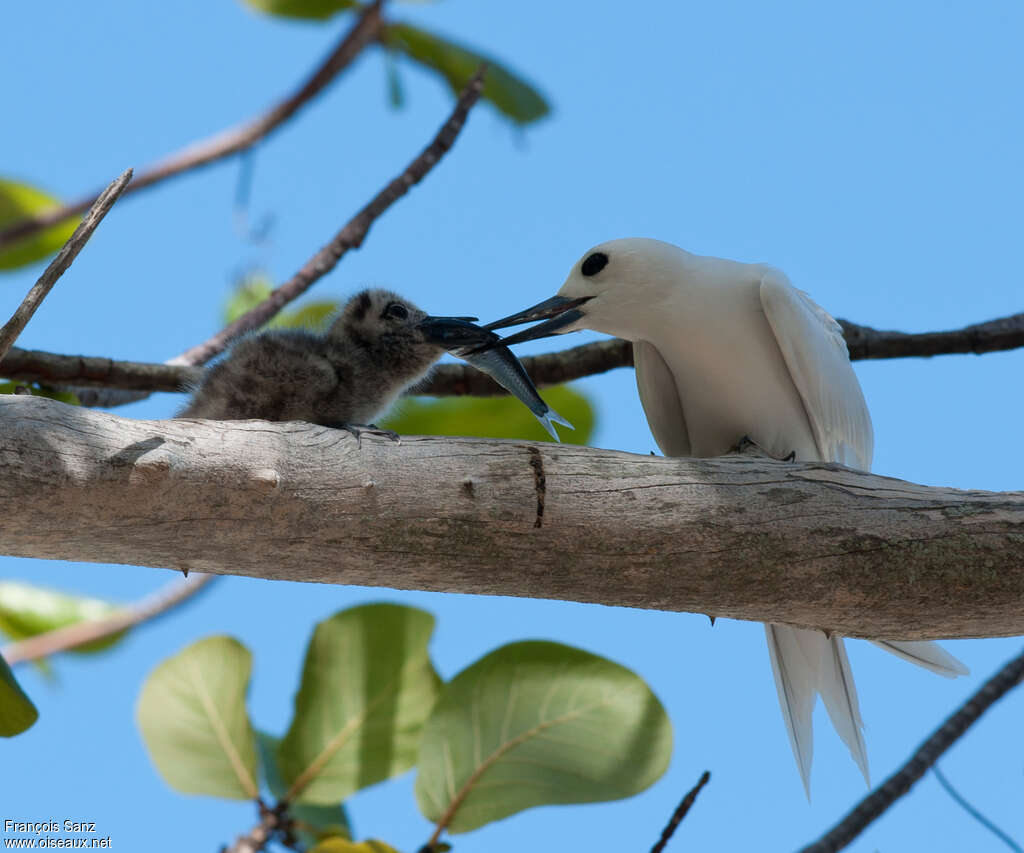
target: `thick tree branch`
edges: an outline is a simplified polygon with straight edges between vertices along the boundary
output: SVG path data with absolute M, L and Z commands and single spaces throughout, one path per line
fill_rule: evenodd
M 849 845 L 856 837 L 910 789 L 944 753 L 997 701 L 1024 680 L 1024 652 L 1005 665 L 976 692 L 927 739 L 920 746 L 906 763 L 866 797 L 832 829 L 817 841 L 803 848 L 799 853 L 835 853 Z
M 321 277 L 331 271 L 347 251 L 360 247 L 373 223 L 394 203 L 425 177 L 453 146 L 482 90 L 485 68 L 481 67 L 473 76 L 459 96 L 451 114 L 428 145 L 408 166 L 364 207 L 322 248 L 297 272 L 286 282 L 275 289 L 267 298 L 203 343 L 188 349 L 169 363 L 193 365 L 204 363 L 225 349 L 232 340 L 247 331 L 260 327 L 279 312 L 285 305 L 299 296 Z
M 308 78 L 301 87 L 256 119 L 221 132 L 205 140 L 194 143 L 139 173 L 126 189 L 126 193 L 135 192 L 187 171 L 209 164 L 249 148 L 286 122 L 303 106 L 314 98 L 345 68 L 355 59 L 365 46 L 376 41 L 381 27 L 379 0 L 366 7 L 352 28 Z M 0 248 L 85 211 L 96 201 L 98 194 L 93 194 L 74 202 L 17 222 L 0 231 Z
M 97 357 L 71 356 L 15 349 L 0 364 L 0 377 L 48 383 L 74 382 L 81 385 L 144 391 L 179 391 L 200 374 L 193 367 L 118 361 Z M 841 320 L 853 360 L 931 356 L 947 354 L 983 353 L 1024 347 L 1024 313 L 944 332 L 909 333 L 884 331 Z M 535 383 L 542 388 L 633 365 L 632 348 L 628 341 L 609 339 L 537 356 L 526 356 L 521 360 Z M 486 375 L 463 363 L 440 365 L 426 381 L 414 389 L 415 393 L 437 396 L 489 396 L 507 393 Z
M 76 623 L 9 644 L 0 649 L 0 653 L 10 666 L 47 657 L 54 654 L 71 650 L 96 641 L 107 638 L 160 616 L 189 600 L 217 576 L 196 573 L 186 579 L 176 580 L 103 620 Z M 186 563 L 180 568 L 188 568 Z
M 111 182 L 95 201 L 84 218 L 28 293 L 11 318 L 0 330 L 0 362 L 4 359 L 13 344 L 55 284 L 72 263 L 107 213 L 124 191 L 132 176 L 132 169 L 128 169 Z
M 31 396 L 0 397 L 0 507 L 2 552 L 12 555 L 191 569 L 269 578 L 587 601 L 828 628 L 845 635 L 900 639 L 1024 634 L 1024 493 L 968 492 L 920 486 L 824 463 L 794 464 L 741 457 L 711 460 L 670 459 L 577 447 L 509 441 L 407 437 L 400 444 L 364 437 L 361 450 L 346 432 L 300 423 L 128 420 Z M 546 476 L 534 477 L 538 461 Z

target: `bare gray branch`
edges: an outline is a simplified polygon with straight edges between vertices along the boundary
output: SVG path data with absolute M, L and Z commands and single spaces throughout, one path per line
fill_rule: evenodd
M 0 361 L 2 361 L 39 306 L 62 275 L 68 269 L 106 214 L 121 195 L 131 179 L 133 172 L 130 168 L 115 179 L 100 195 L 76 229 L 28 293 L 12 317 L 0 330 Z
M 381 25 L 380 14 L 380 0 L 376 0 L 365 8 L 356 23 L 299 89 L 278 103 L 264 114 L 239 126 L 222 131 L 207 139 L 192 144 L 141 172 L 126 189 L 127 193 L 135 192 L 187 171 L 212 163 L 247 149 L 283 124 L 324 89 L 331 81 L 355 59 L 365 46 L 377 40 Z M 89 208 L 99 196 L 89 195 L 74 202 L 17 222 L 0 231 L 0 248 L 78 214 Z

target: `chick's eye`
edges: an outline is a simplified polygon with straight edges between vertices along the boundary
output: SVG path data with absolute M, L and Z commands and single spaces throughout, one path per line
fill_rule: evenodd
M 406 307 L 398 303 L 390 303 L 385 310 L 385 316 L 395 319 L 403 320 L 408 318 L 408 311 Z
M 609 259 L 606 253 L 596 252 L 589 255 L 583 262 L 581 266 L 582 275 L 587 277 L 595 275 L 603 269 L 607 264 Z

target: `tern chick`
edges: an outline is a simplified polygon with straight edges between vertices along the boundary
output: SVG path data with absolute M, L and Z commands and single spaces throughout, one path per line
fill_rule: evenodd
M 447 323 L 463 323 L 467 318 L 432 318 L 405 299 L 388 290 L 372 289 L 360 292 L 350 299 L 325 333 L 293 329 L 273 329 L 246 336 L 233 346 L 226 358 L 209 368 L 195 390 L 192 400 L 177 416 L 223 420 L 260 419 L 275 421 L 304 421 L 348 430 L 358 439 L 362 431 L 398 437 L 371 425 L 374 418 L 386 411 L 403 390 L 423 377 L 443 352 Z

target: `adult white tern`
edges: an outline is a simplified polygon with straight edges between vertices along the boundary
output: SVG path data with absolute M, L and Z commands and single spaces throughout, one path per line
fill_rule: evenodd
M 833 461 L 864 470 L 870 469 L 873 451 L 873 431 L 865 400 L 851 365 L 840 325 L 805 293 L 794 288 L 783 273 L 771 267 L 691 254 L 673 245 L 652 239 L 618 239 L 594 247 L 575 264 L 557 296 L 487 326 L 492 329 L 550 318 L 536 326 L 504 339 L 506 344 L 585 328 L 625 338 L 633 343 L 637 385 L 649 426 L 662 452 L 670 456 L 710 457 L 726 454 L 746 437 L 778 459 Z M 820 693 L 833 724 L 869 785 L 870 781 L 859 704 L 842 637 L 771 622 L 765 625 L 768 649 L 786 729 L 807 795 L 813 751 L 812 710 Z M 875 641 L 885 650 L 946 677 L 968 673 L 963 664 L 932 642 Z

